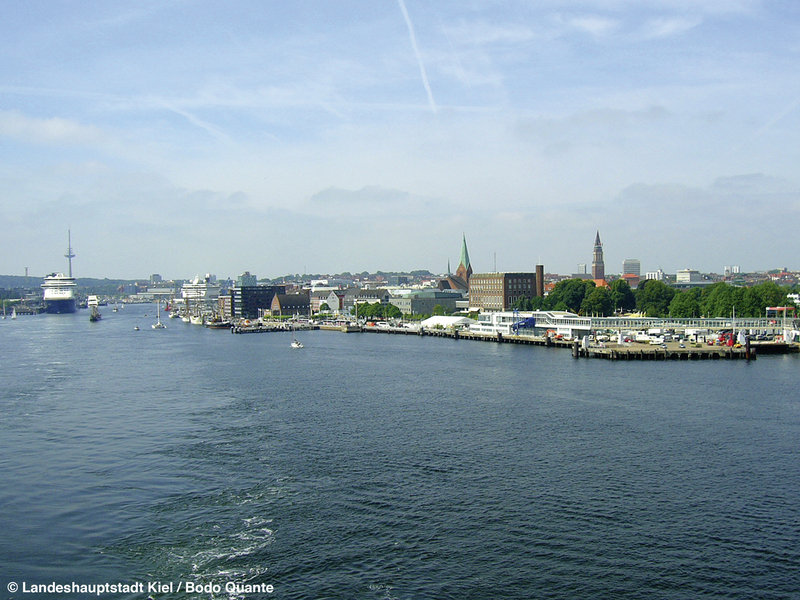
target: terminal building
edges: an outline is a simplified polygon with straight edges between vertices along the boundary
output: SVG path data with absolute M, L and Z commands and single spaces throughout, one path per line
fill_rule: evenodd
M 565 311 L 496 311 L 479 314 L 477 323 L 470 325 L 470 331 L 478 333 L 493 335 L 517 335 L 562 337 L 569 339 L 579 339 L 586 335 L 590 335 L 592 327 L 592 319 Z

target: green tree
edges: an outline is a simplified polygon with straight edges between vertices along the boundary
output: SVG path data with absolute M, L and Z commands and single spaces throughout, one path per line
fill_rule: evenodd
M 385 318 L 397 319 L 402 318 L 402 312 L 398 307 L 393 304 L 386 304 L 385 307 L 385 313 L 384 311 Z
M 757 285 L 747 288 L 742 292 L 741 303 L 736 305 L 736 312 L 737 316 L 750 317 L 763 317 L 765 313 L 765 308 L 772 306 L 785 306 L 789 301 L 787 295 L 790 289 L 782 287 L 771 281 L 767 281 Z
M 594 288 L 595 284 L 592 280 L 568 279 L 558 283 L 547 297 L 546 308 L 557 310 L 568 310 L 576 313 L 580 311 L 582 302 L 588 291 Z M 558 308 L 558 306 L 564 306 L 567 308 Z
M 524 296 L 517 299 L 512 305 L 512 309 L 517 310 L 523 311 L 527 311 L 531 310 L 530 305 L 530 299 Z
M 700 288 L 692 288 L 685 291 L 677 291 L 669 305 L 669 316 L 676 318 L 691 318 L 701 316 L 701 306 L 700 302 L 701 292 Z
M 608 316 L 613 311 L 613 303 L 611 294 L 608 288 L 602 287 L 598 288 L 596 287 L 585 296 L 580 308 L 580 313 L 585 316 Z
M 442 305 L 438 304 L 437 304 L 433 307 L 433 312 L 431 313 L 435 316 L 444 316 L 446 313 L 445 309 Z
M 364 303 L 358 305 L 358 316 L 367 319 L 374 319 L 401 318 L 402 314 L 399 308 L 392 304 L 384 304 L 380 302 L 376 302 L 372 304 Z
M 773 306 L 784 306 L 791 303 L 788 298 L 789 291 L 786 287 L 782 287 L 771 281 L 767 281 L 752 288 L 760 300 L 758 312 L 750 316 L 763 316 L 766 307 Z
M 614 310 L 630 311 L 636 308 L 636 298 L 633 291 L 627 281 L 623 279 L 617 279 L 610 284 L 610 295 Z
M 730 317 L 733 313 L 735 306 L 741 311 L 744 306 L 744 288 L 731 286 L 723 282 L 718 282 L 705 289 L 702 295 L 702 308 L 706 317 Z
M 330 312 L 330 308 L 328 304 L 326 303 L 322 303 L 320 306 L 320 312 Z
M 636 307 L 638 311 L 649 317 L 666 317 L 669 312 L 669 306 L 675 294 L 675 290 L 662 282 L 657 280 L 647 280 L 639 284 L 636 293 Z
M 536 296 L 532 298 L 523 296 L 513 303 L 512 308 L 516 310 L 525 311 L 541 310 L 544 306 L 545 302 L 545 298 Z

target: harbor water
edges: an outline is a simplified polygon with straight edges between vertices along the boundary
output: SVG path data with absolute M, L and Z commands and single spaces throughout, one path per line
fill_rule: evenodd
M 614 598 L 796 598 L 800 588 L 800 358 L 796 355 L 742 361 L 630 363 L 572 359 L 566 350 L 426 337 L 298 331 L 304 349 L 290 349 L 291 333 L 237 335 L 165 319 L 168 328 L 154 331 L 155 306 L 129 305 L 115 313 L 102 306 L 103 320 L 90 324 L 87 313 L 28 316 L 0 322 L 0 584 L 4 598 L 89 598 L 90 593 L 22 592 L 23 585 L 160 582 L 158 591 L 118 590 L 105 598 L 447 599 Z

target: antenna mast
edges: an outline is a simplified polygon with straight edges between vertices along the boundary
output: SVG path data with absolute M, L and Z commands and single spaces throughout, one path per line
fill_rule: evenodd
M 68 247 L 67 254 L 63 255 L 68 259 L 69 269 L 69 277 L 72 277 L 72 259 L 76 256 L 73 252 L 71 245 L 71 232 L 68 228 Z

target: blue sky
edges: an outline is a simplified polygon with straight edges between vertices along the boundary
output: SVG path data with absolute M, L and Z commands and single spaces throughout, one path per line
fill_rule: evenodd
M 607 272 L 619 272 L 624 258 L 640 258 L 643 270 L 692 268 L 720 272 L 726 264 L 754 270 L 785 266 L 800 270 L 800 4 L 792 1 L 720 0 L 473 1 L 423 2 L 418 0 L 159 2 L 10 1 L 3 4 L 0 34 L 0 205 L 5 215 L 0 238 L 0 272 L 41 274 L 63 269 L 67 227 L 71 228 L 78 276 L 142 277 L 155 272 L 178 279 L 205 272 L 232 277 L 245 270 L 270 278 L 288 273 L 426 269 L 441 271 L 457 261 L 463 232 L 476 270 L 529 270 L 540 261 L 549 272 L 571 273 L 590 259 L 596 229 L 604 242 Z

